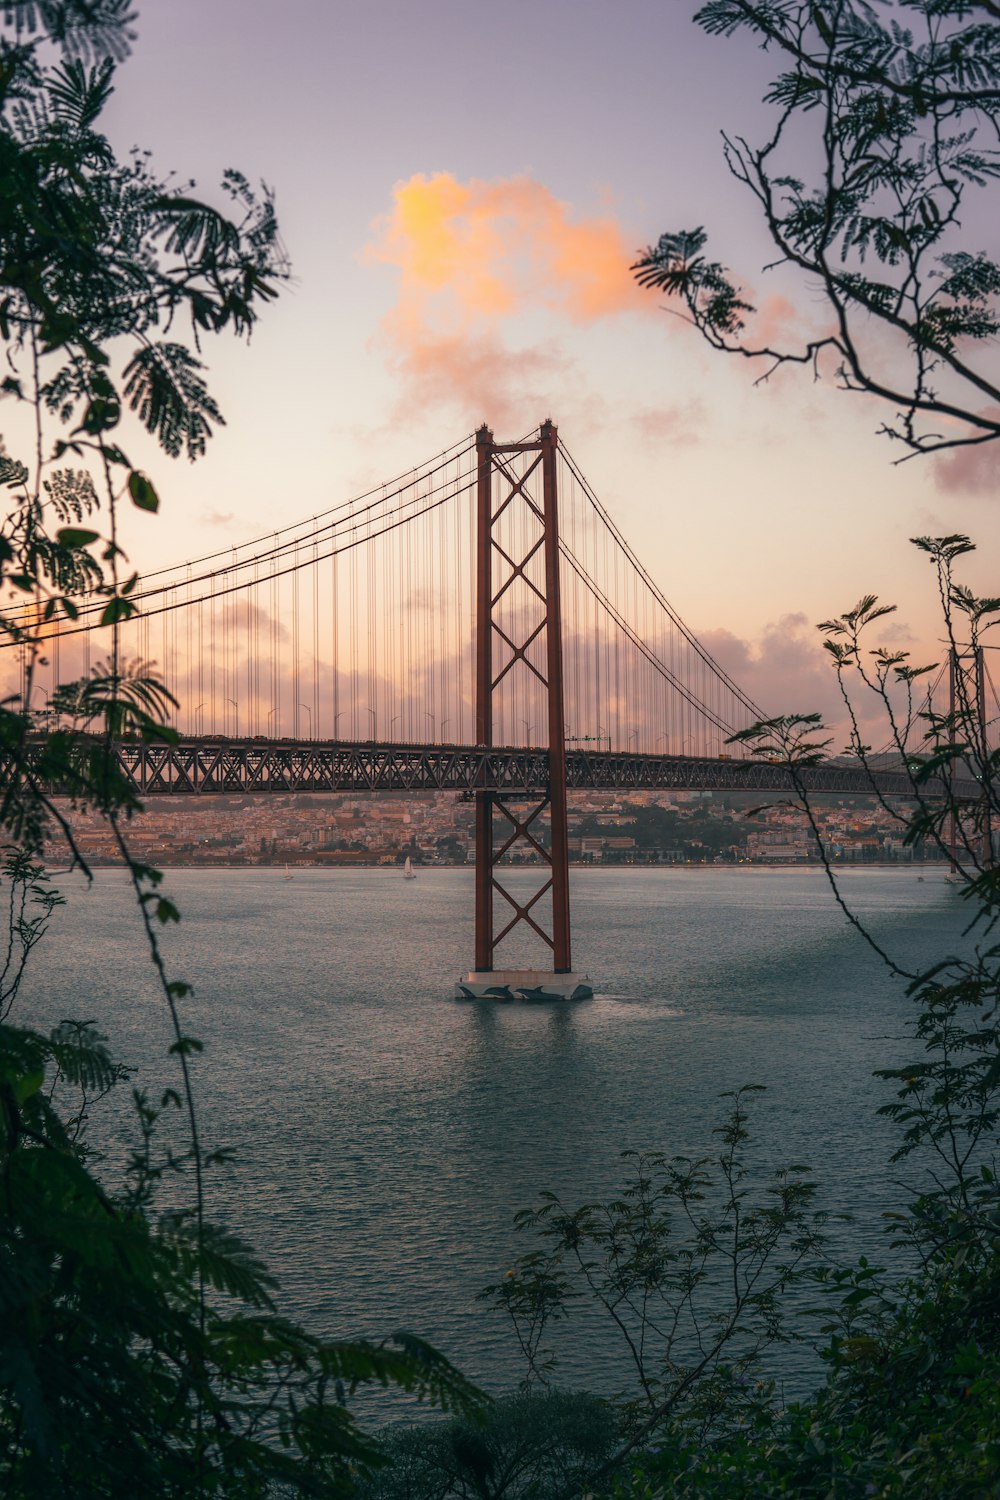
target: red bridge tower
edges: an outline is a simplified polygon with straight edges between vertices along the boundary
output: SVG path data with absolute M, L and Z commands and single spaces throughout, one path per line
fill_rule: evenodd
M 540 757 L 539 784 L 501 791 L 484 788 L 476 791 L 476 863 L 475 968 L 458 986 L 467 998 L 486 996 L 501 999 L 583 999 L 592 993 L 585 976 L 572 973 L 569 892 L 566 762 L 559 573 L 557 430 L 551 421 L 544 422 L 536 441 L 499 445 L 486 425 L 477 432 L 477 513 L 476 739 L 479 746 L 494 746 L 494 711 L 497 695 L 515 672 L 526 676 L 540 715 L 547 719 L 547 754 Z M 498 945 L 520 927 L 527 927 L 551 951 L 552 969 L 498 970 L 493 962 Z M 541 882 L 527 900 L 512 893 L 503 877 L 503 857 L 517 847 L 532 850 L 541 860 Z M 549 833 L 548 847 L 539 836 L 546 821 Z

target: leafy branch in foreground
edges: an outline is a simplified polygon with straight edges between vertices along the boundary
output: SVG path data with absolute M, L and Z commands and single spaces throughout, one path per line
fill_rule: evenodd
M 992 833 L 997 799 L 996 725 L 984 725 L 981 704 L 967 678 L 954 681 L 946 712 L 912 689 L 931 669 L 912 667 L 905 654 L 865 647 L 865 633 L 888 609 L 868 594 L 852 609 L 822 625 L 852 723 L 852 752 L 881 800 L 885 769 L 909 778 L 909 814 L 902 814 L 910 842 L 931 838 L 955 855 L 955 872 L 969 913 L 962 942 L 924 968 L 881 947 L 845 898 L 820 840 L 820 851 L 841 905 L 895 975 L 904 977 L 913 1011 L 911 1053 L 906 1063 L 876 1072 L 896 1090 L 880 1111 L 902 1130 L 892 1162 L 907 1164 L 910 1204 L 883 1214 L 897 1272 L 861 1260 L 853 1266 L 819 1268 L 817 1282 L 827 1295 L 823 1325 L 827 1379 L 812 1399 L 778 1411 L 762 1403 L 743 1429 L 710 1442 L 667 1428 L 618 1481 L 618 1494 L 644 1499 L 665 1493 L 688 1500 L 708 1494 L 732 1500 L 750 1493 L 921 1500 L 995 1496 L 1000 1454 L 1000 947 L 993 938 L 997 914 L 997 871 Z M 1000 615 L 999 599 L 975 596 L 953 577 L 954 564 L 973 549 L 967 537 L 915 538 L 934 566 L 947 639 L 954 653 L 981 652 L 984 634 Z M 811 805 L 807 770 L 824 748 L 817 715 L 791 715 L 758 724 L 744 736 L 766 759 L 783 763 L 808 816 Z M 858 691 L 873 696 L 885 713 L 894 755 L 875 757 L 861 739 Z
M 382 1342 L 320 1339 L 276 1312 L 273 1281 L 244 1241 L 210 1222 L 204 1174 L 222 1155 L 201 1146 L 192 1071 L 201 1044 L 184 1030 L 181 1006 L 191 987 L 166 969 L 159 930 L 180 918 L 158 871 L 131 858 L 124 827 L 140 805 L 113 752 L 120 739 L 170 740 L 174 701 L 149 664 L 122 661 L 119 627 L 136 613 L 135 584 L 118 539 L 119 506 L 158 510 L 158 491 L 124 451 L 123 424 L 136 420 L 170 456 L 199 457 L 222 415 L 205 382 L 200 354 L 210 333 L 247 335 L 288 274 L 270 191 L 254 192 L 239 172 L 223 177 L 224 210 L 154 175 L 145 153 L 120 162 L 98 126 L 114 84 L 114 64 L 130 47 L 132 15 L 121 0 L 17 0 L 4 10 L 0 57 L 0 324 L 7 368 L 0 394 L 21 418 L 23 457 L 0 452 L 0 479 L 9 507 L 0 534 L 1 648 L 17 682 L 0 704 L 0 829 L 9 843 L 6 960 L 0 959 L 0 1488 L 6 1500 L 104 1500 L 127 1494 L 174 1500 L 208 1497 L 343 1496 L 380 1458 L 346 1404 L 359 1384 L 391 1385 L 462 1416 L 478 1410 L 483 1398 L 436 1351 L 406 1332 Z M 8 1023 L 26 966 L 60 899 L 48 884 L 40 861 L 56 849 L 89 874 L 57 795 L 103 814 L 131 880 L 159 990 L 174 1030 L 170 1061 L 181 1077 L 156 1100 L 133 1094 L 137 1137 L 120 1187 L 94 1146 L 93 1115 L 128 1075 L 87 1021 L 65 1021 L 48 1035 Z M 35 677 L 56 630 L 79 624 L 84 609 L 97 620 L 107 658 L 74 682 L 60 682 L 39 711 Z M 187 1121 L 187 1146 L 161 1145 L 171 1111 Z
M 947 707 L 915 689 L 934 673 L 939 697 L 946 679 L 938 664 L 914 666 L 907 652 L 865 647 L 866 632 L 892 609 L 868 594 L 851 610 L 821 624 L 850 723 L 850 754 L 869 780 L 873 796 L 902 824 L 907 845 L 929 841 L 949 857 L 956 886 L 969 908 L 965 937 L 971 952 L 947 954 L 923 969 L 878 943 L 845 898 L 822 838 L 805 771 L 829 741 L 803 743 L 799 727 L 819 728 L 818 716 L 791 716 L 759 723 L 738 736 L 758 753 L 785 766 L 813 833 L 828 877 L 841 907 L 894 975 L 905 980 L 916 1009 L 915 1038 L 924 1048 L 921 1059 L 878 1075 L 899 1083 L 897 1100 L 882 1111 L 907 1127 L 896 1159 L 920 1153 L 933 1175 L 908 1222 L 929 1254 L 946 1241 L 966 1238 L 986 1255 L 998 1200 L 992 1164 L 1000 1112 L 1000 950 L 994 936 L 1000 905 L 1000 880 L 993 835 L 1000 821 L 1000 748 L 996 747 L 996 725 L 986 722 L 983 700 L 989 678 L 984 658 L 986 635 L 1000 620 L 1000 597 L 975 595 L 954 577 L 955 563 L 975 549 L 966 536 L 953 535 L 941 538 L 917 537 L 913 543 L 932 563 L 950 657 Z M 862 694 L 882 712 L 888 735 L 887 748 L 876 756 L 861 737 Z M 885 771 L 908 786 L 904 799 L 885 791 Z
M 454 1495 L 462 1500 L 523 1500 L 567 1494 L 586 1487 L 596 1469 L 610 1457 L 620 1434 L 616 1416 L 606 1403 L 587 1393 L 536 1390 L 503 1397 L 474 1419 L 458 1418 L 428 1426 L 400 1426 L 381 1435 L 379 1449 L 385 1463 L 361 1489 L 365 1500 L 417 1500 L 422 1497 Z
M 378 1451 L 350 1416 L 345 1400 L 361 1382 L 390 1383 L 452 1411 L 472 1412 L 482 1399 L 446 1360 L 414 1337 L 399 1333 L 383 1344 L 322 1340 L 274 1311 L 274 1281 L 240 1238 L 182 1212 L 151 1213 L 165 1175 L 180 1169 L 177 1160 L 157 1161 L 151 1148 L 158 1111 L 137 1094 L 142 1136 L 129 1164 L 127 1189 L 117 1195 L 97 1180 L 83 1140 L 64 1123 L 85 1108 L 87 1092 L 106 1093 L 122 1079 L 102 1039 L 93 1029 L 59 1027 L 49 1037 L 7 1026 L 0 1028 L 0 1176 L 7 1205 L 0 1219 L 0 1467 L 5 1495 L 111 1496 L 120 1494 L 265 1496 L 279 1483 L 298 1495 L 341 1495 L 353 1476 L 378 1463 Z
M 802 314 L 779 331 L 758 333 L 751 296 L 726 266 L 708 255 L 705 229 L 666 232 L 632 267 L 641 286 L 665 292 L 712 347 L 763 364 L 763 381 L 783 363 L 803 364 L 818 375 L 832 370 L 841 388 L 878 397 L 895 411 L 881 430 L 913 455 L 991 442 L 1000 437 L 1000 387 L 985 357 L 1000 330 L 1000 262 L 969 240 L 974 194 L 992 188 L 1000 172 L 1000 30 L 995 0 L 712 0 L 694 18 L 710 35 L 743 35 L 776 57 L 782 68 L 765 96 L 777 118 L 763 146 L 724 133 L 725 158 L 732 174 L 754 199 L 775 249 L 784 292 L 790 281 L 821 289 L 824 316 L 816 326 Z M 803 175 L 803 159 L 816 161 L 810 179 Z
M 747 1152 L 749 1102 L 758 1089 L 749 1086 L 732 1095 L 727 1120 L 717 1130 L 719 1154 L 699 1159 L 667 1158 L 657 1153 L 624 1153 L 627 1177 L 615 1198 L 570 1208 L 552 1193 L 542 1193 L 542 1206 L 518 1213 L 516 1227 L 538 1239 L 540 1247 L 522 1256 L 504 1278 L 480 1295 L 507 1315 L 525 1359 L 525 1386 L 550 1383 L 557 1362 L 543 1342 L 554 1324 L 569 1319 L 580 1306 L 599 1312 L 629 1374 L 629 1387 L 615 1398 L 626 1435 L 604 1466 L 610 1470 L 655 1433 L 668 1428 L 702 1443 L 744 1419 L 760 1400 L 756 1382 L 765 1351 L 786 1339 L 783 1299 L 789 1287 L 811 1274 L 822 1245 L 822 1216 L 813 1209 L 814 1186 L 804 1167 L 792 1165 L 768 1177 L 752 1172 Z

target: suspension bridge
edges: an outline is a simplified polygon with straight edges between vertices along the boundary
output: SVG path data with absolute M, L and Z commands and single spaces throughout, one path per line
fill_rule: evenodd
M 502 991 L 521 977 L 524 992 L 572 994 L 580 988 L 571 960 L 566 796 L 574 789 L 634 790 L 676 788 L 790 790 L 788 771 L 730 744 L 733 735 L 765 717 L 674 610 L 592 489 L 550 421 L 520 442 L 498 443 L 487 427 L 397 479 L 295 524 L 190 562 L 145 574 L 131 595 L 137 613 L 115 626 L 120 670 L 154 670 L 175 699 L 176 744 L 122 743 L 115 747 L 120 766 L 143 796 L 452 790 L 476 799 L 475 942 L 469 992 Z M 102 596 L 80 599 L 76 618 L 25 630 L 33 645 L 19 645 L 22 698 L 44 709 L 60 684 L 90 677 L 111 654 Z M 816 792 L 870 792 L 864 769 L 829 763 L 803 773 Z M 525 932 L 546 954 L 546 969 L 499 971 L 497 949 Z M 502 862 L 515 845 L 533 852 L 542 870 L 536 890 L 512 890 Z M 879 778 L 884 793 L 910 794 L 910 777 L 889 771 Z

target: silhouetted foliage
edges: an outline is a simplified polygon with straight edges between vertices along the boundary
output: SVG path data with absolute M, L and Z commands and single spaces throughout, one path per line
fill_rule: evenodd
M 883 1214 L 893 1260 L 919 1268 L 906 1275 L 860 1260 L 856 1266 L 816 1268 L 816 1287 L 824 1297 L 827 1380 L 814 1399 L 783 1411 L 761 1401 L 742 1432 L 708 1444 L 673 1431 L 655 1453 L 645 1452 L 622 1490 L 630 1495 L 741 1496 L 750 1493 L 850 1497 L 995 1497 L 1000 1463 L 1000 1183 L 997 1173 L 1000 1112 L 1000 947 L 995 938 L 1000 892 L 993 835 L 1000 798 L 996 723 L 987 723 L 971 674 L 957 670 L 953 700 L 943 713 L 920 690 L 934 666 L 915 666 L 904 653 L 866 646 L 867 631 L 890 610 L 870 594 L 841 616 L 821 624 L 852 722 L 850 751 L 869 772 L 873 791 L 903 824 L 907 841 L 933 840 L 954 858 L 957 891 L 968 905 L 966 947 L 920 970 L 882 944 L 849 905 L 823 849 L 804 772 L 830 749 L 818 715 L 786 715 L 758 725 L 738 737 L 786 766 L 804 812 L 811 820 L 836 898 L 853 924 L 897 977 L 903 979 L 913 1010 L 911 1055 L 904 1064 L 877 1072 L 895 1091 L 880 1110 L 902 1130 L 892 1161 L 908 1174 L 909 1206 Z M 1000 620 L 1000 598 L 975 596 L 953 576 L 954 564 L 973 548 L 965 536 L 914 539 L 934 565 L 948 647 L 966 658 L 981 648 L 986 632 Z M 884 799 L 878 759 L 860 737 L 859 691 L 880 702 L 898 759 L 911 779 L 912 801 L 908 815 Z
M 534 1390 L 500 1398 L 475 1422 L 464 1419 L 392 1430 L 382 1436 L 379 1447 L 386 1464 L 361 1490 L 365 1500 L 524 1500 L 578 1492 L 613 1452 L 620 1431 L 613 1409 L 591 1394 L 553 1390 Z
M 117 538 L 117 508 L 123 501 L 154 512 L 160 502 L 152 481 L 129 462 L 120 432 L 130 412 L 171 456 L 198 457 L 222 416 L 205 383 L 199 350 L 208 333 L 247 334 L 288 273 L 270 192 L 256 193 L 238 172 L 224 175 L 225 211 L 157 178 L 142 152 L 121 163 L 97 126 L 132 37 L 132 15 L 120 0 L 17 0 L 5 9 L 0 61 L 0 325 L 6 356 L 5 399 L 29 413 L 30 453 L 0 456 L 9 509 L 0 538 L 3 644 L 19 671 L 18 690 L 0 704 L 0 805 L 8 934 L 0 975 L 0 1489 L 6 1500 L 101 1497 L 341 1495 L 380 1458 L 346 1405 L 357 1384 L 393 1385 L 451 1411 L 470 1412 L 480 1396 L 436 1351 L 406 1332 L 379 1343 L 320 1339 L 275 1312 L 273 1280 L 244 1240 L 212 1224 L 205 1208 L 205 1173 L 223 1157 L 200 1142 L 191 1073 L 201 1044 L 185 1032 L 180 1007 L 191 986 L 167 973 L 157 933 L 180 916 L 157 871 L 130 857 L 124 827 L 139 804 L 112 754 L 119 738 L 170 739 L 171 695 L 145 663 L 121 661 L 117 627 L 135 612 L 134 585 Z M 89 1120 L 107 1094 L 128 1081 L 104 1038 L 85 1022 L 65 1022 L 47 1035 L 11 1022 L 26 965 L 60 900 L 42 865 L 50 850 L 87 872 L 54 793 L 104 814 L 134 888 L 140 925 L 173 1029 L 171 1080 L 155 1100 L 134 1091 L 132 1143 L 123 1179 L 114 1182 L 90 1144 Z M 53 623 L 77 620 L 80 598 L 104 599 L 100 620 L 110 637 L 109 657 L 78 681 L 60 683 L 41 712 L 34 707 L 34 677 Z M 164 1141 L 163 1116 L 181 1110 L 189 1139 L 181 1151 Z
M 540 1207 L 518 1213 L 515 1223 L 540 1243 L 481 1296 L 506 1312 L 524 1357 L 526 1386 L 550 1381 L 557 1359 L 543 1341 L 581 1305 L 602 1314 L 609 1343 L 619 1344 L 631 1378 L 617 1400 L 631 1450 L 664 1424 L 705 1437 L 732 1421 L 759 1373 L 761 1358 L 773 1344 L 784 1341 L 783 1296 L 813 1266 L 821 1244 L 821 1218 L 812 1209 L 814 1188 L 804 1168 L 794 1165 L 754 1184 L 749 1156 L 748 1106 L 756 1089 L 748 1087 L 733 1096 L 727 1120 L 717 1129 L 718 1154 L 696 1160 L 626 1152 L 624 1182 L 614 1198 L 570 1208 L 547 1192 Z
M 1000 620 L 1000 598 L 976 596 L 955 578 L 955 564 L 973 548 L 967 537 L 914 538 L 934 567 L 947 651 L 943 662 L 916 665 L 906 653 L 868 645 L 872 628 L 891 610 L 872 594 L 821 627 L 851 725 L 848 753 L 869 773 L 872 789 L 908 844 L 933 843 L 948 856 L 968 917 L 964 946 L 923 969 L 881 941 L 846 899 L 825 849 L 804 772 L 831 753 L 832 743 L 817 713 L 780 715 L 738 736 L 771 762 L 784 763 L 843 913 L 905 988 L 912 1007 L 912 1050 L 907 1063 L 878 1073 L 894 1090 L 881 1111 L 901 1128 L 891 1171 L 908 1173 L 909 1207 L 885 1214 L 892 1256 L 919 1268 L 907 1275 L 870 1264 L 823 1269 L 816 1284 L 826 1297 L 827 1381 L 813 1400 L 781 1410 L 763 1401 L 742 1434 L 704 1445 L 670 1432 L 618 1482 L 627 1495 L 871 1497 L 996 1497 L 1000 1466 L 1000 1194 L 997 1157 L 1000 1114 L 1000 882 L 996 854 L 1000 750 L 984 695 L 986 633 Z M 820 286 L 833 327 L 755 341 L 751 305 L 725 266 L 707 257 L 705 230 L 667 233 L 634 268 L 641 283 L 680 298 L 687 316 L 714 348 L 765 361 L 765 373 L 790 360 L 824 373 L 832 356 L 841 386 L 875 395 L 896 409 L 882 430 L 915 455 L 1000 437 L 997 380 L 985 358 L 999 330 L 1000 265 L 969 238 L 974 190 L 989 189 L 1000 171 L 1000 7 L 988 0 L 711 0 L 695 17 L 710 34 L 746 33 L 784 65 L 767 96 L 778 115 L 763 147 L 726 137 L 727 163 L 756 198 L 783 267 Z M 889 756 L 864 741 L 859 694 L 875 701 L 885 717 Z M 884 768 L 909 778 L 909 807 L 884 793 Z M 953 681 L 947 710 L 927 694 L 927 683 L 944 669 Z M 815 170 L 809 182 L 801 175 L 811 145 Z
M 974 241 L 972 194 L 992 186 L 1000 172 L 996 142 L 1000 114 L 1000 10 L 991 0 L 711 0 L 697 11 L 696 20 L 710 35 L 743 35 L 775 56 L 782 67 L 765 98 L 777 112 L 772 133 L 760 147 L 739 136 L 724 136 L 726 160 L 734 176 L 755 198 L 777 253 L 774 263 L 802 278 L 814 303 L 816 286 L 824 294 L 819 321 L 805 304 L 782 334 L 755 336 L 752 305 L 727 266 L 708 257 L 705 229 L 665 232 L 633 268 L 641 285 L 667 292 L 713 347 L 765 362 L 767 374 L 786 362 L 807 364 L 818 374 L 833 370 L 842 388 L 875 395 L 896 409 L 881 430 L 914 454 L 992 441 L 1000 435 L 1000 385 L 984 357 L 1000 329 L 1000 263 Z

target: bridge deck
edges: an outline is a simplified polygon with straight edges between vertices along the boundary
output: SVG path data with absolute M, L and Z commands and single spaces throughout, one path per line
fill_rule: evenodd
M 510 794 L 544 790 L 549 780 L 548 751 L 537 749 L 342 742 L 184 739 L 172 746 L 120 742 L 115 748 L 120 766 L 141 796 L 245 794 L 286 794 L 292 792 L 417 792 L 437 790 L 468 792 L 484 788 Z M 789 793 L 794 789 L 788 771 L 779 764 L 734 759 L 569 750 L 566 755 L 568 788 L 616 791 L 670 789 L 747 790 Z M 831 764 L 803 771 L 803 782 L 816 793 L 871 793 L 873 781 L 863 769 Z M 913 784 L 906 772 L 879 772 L 878 789 L 887 795 L 913 796 Z

